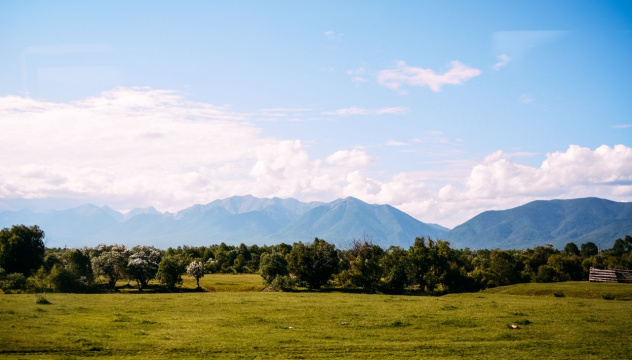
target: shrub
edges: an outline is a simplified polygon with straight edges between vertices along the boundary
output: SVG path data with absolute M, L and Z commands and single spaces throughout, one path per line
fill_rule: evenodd
M 289 276 L 285 276 L 279 275 L 274 278 L 270 284 L 271 288 L 276 290 L 283 291 L 291 289 L 295 287 L 296 285 L 296 281 L 292 278 Z
M 605 294 L 601 297 L 605 300 L 614 300 L 615 298 L 615 296 L 609 293 Z
M 35 303 L 37 304 L 44 305 L 48 305 L 52 303 L 43 295 L 45 294 L 36 294 L 36 298 Z
M 185 259 L 180 256 L 165 256 L 159 264 L 158 272 L 156 276 L 159 281 L 170 289 L 174 289 L 176 285 L 183 284 L 182 276 L 186 271 Z
M 565 294 L 563 292 L 559 291 L 558 292 L 554 292 L 554 297 L 559 297 L 557 298 L 565 297 Z
M 0 288 L 5 292 L 10 292 L 17 291 L 25 289 L 26 281 L 26 277 L 21 273 L 12 273 L 5 276 L 3 280 L 0 280 Z

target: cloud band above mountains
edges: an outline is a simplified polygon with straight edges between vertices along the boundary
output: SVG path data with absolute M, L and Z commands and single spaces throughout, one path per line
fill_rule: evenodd
M 173 210 L 234 195 L 250 194 L 260 197 L 294 197 L 299 199 L 328 201 L 340 197 L 353 196 L 372 203 L 389 203 L 426 222 L 436 222 L 448 226 L 460 223 L 483 209 L 511 207 L 538 198 L 597 196 L 617 200 L 632 200 L 632 148 L 622 145 L 600 147 L 594 150 L 574 145 L 563 151 L 548 154 L 539 168 L 513 162 L 511 156 L 501 151 L 491 154 L 467 171 L 469 176 L 458 181 L 444 175 L 411 171 L 385 175 L 380 179 L 368 175 L 369 169 L 380 166 L 374 155 L 362 148 L 334 149 L 324 158 L 313 158 L 301 140 L 266 137 L 254 124 L 257 115 L 236 112 L 227 107 L 190 101 L 175 92 L 142 88 L 117 88 L 94 97 L 67 103 L 56 103 L 16 96 L 0 97 L 0 117 L 2 124 L 0 135 L 0 201 L 13 198 L 74 198 L 124 209 L 152 205 L 162 210 Z

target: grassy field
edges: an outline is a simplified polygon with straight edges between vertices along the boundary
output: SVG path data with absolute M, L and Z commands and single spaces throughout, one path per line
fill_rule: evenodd
M 440 358 L 508 359 L 543 358 L 570 359 L 624 359 L 632 357 L 632 301 L 618 300 L 632 298 L 632 285 L 579 283 L 545 284 L 524 284 L 468 294 L 456 294 L 439 297 L 352 294 L 335 292 L 312 292 L 278 293 L 247 290 L 251 286 L 260 286 L 260 276 L 213 275 L 204 278 L 203 286 L 217 291 L 151 294 L 126 293 L 88 295 L 48 294 L 49 305 L 36 304 L 34 294 L 0 295 L 0 359 L 79 359 L 95 357 L 110 359 L 322 359 L 326 358 L 367 359 Z M 564 292 L 565 297 L 554 297 L 553 292 Z M 604 300 L 603 295 L 614 295 L 615 300 Z M 511 329 L 513 323 L 520 328 Z

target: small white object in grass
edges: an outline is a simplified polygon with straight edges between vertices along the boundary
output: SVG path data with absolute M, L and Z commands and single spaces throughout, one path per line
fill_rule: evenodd
M 513 329 L 517 329 L 520 327 L 516 326 L 518 325 L 512 324 L 509 326 Z
M 291 326 L 289 326 L 288 329 L 293 329 L 293 327 Z
M 340 325 L 348 325 L 348 322 L 341 322 Z

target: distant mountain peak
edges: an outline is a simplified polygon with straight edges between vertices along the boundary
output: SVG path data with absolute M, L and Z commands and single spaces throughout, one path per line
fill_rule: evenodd
M 605 245 L 613 243 L 615 239 L 632 233 L 632 204 L 591 197 L 590 198 L 543 200 L 538 200 L 507 210 L 486 211 L 449 231 L 444 237 L 458 247 L 482 248 L 523 249 L 551 243 L 557 248 L 563 248 L 567 242 L 574 242 L 577 246 L 589 241 Z

